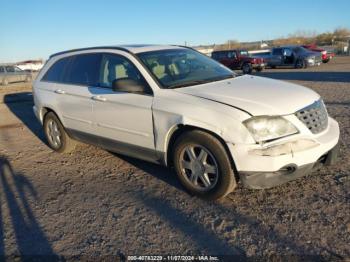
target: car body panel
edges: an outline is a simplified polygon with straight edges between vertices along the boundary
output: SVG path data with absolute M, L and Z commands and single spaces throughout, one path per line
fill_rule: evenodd
M 245 75 L 228 80 L 200 85 L 176 90 L 178 92 L 189 94 L 210 99 L 238 107 L 250 113 L 255 116 L 262 115 L 285 115 L 293 113 L 302 108 L 306 105 L 310 104 L 319 99 L 319 95 L 307 88 L 294 84 L 262 77 Z

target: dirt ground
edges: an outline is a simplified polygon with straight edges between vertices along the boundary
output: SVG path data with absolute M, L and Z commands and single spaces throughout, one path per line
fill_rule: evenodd
M 255 258 L 278 255 L 284 258 L 303 255 L 320 257 L 327 260 L 350 259 L 350 57 L 336 57 L 334 61 L 315 68 L 266 70 L 258 75 L 294 82 L 312 88 L 324 98 L 330 115 L 340 123 L 341 133 L 339 163 L 329 168 L 323 168 L 306 177 L 269 190 L 251 190 L 239 187 L 222 202 L 206 202 L 188 195 L 177 181 L 173 173 L 165 168 L 130 158 L 113 154 L 93 146 L 80 144 L 75 152 L 66 155 L 55 153 L 47 147 L 44 141 L 42 129 L 32 113 L 31 86 L 17 83 L 0 89 L 0 255 L 62 255 L 70 257 L 76 255 L 101 256 L 114 256 L 167 254 L 244 255 Z

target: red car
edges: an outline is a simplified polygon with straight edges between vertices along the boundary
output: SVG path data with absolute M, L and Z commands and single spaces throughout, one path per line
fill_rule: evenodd
M 335 55 L 333 52 L 328 52 L 325 50 L 316 46 L 317 45 L 312 44 L 310 45 L 305 45 L 301 46 L 309 50 L 316 52 L 320 52 L 322 55 L 322 62 L 325 63 L 329 62 Z
M 265 66 L 265 62 L 263 58 L 256 57 L 252 56 L 249 55 L 248 51 L 244 50 L 227 50 L 223 51 L 213 51 L 211 57 L 221 63 L 233 70 L 236 69 L 240 69 L 242 70 L 244 74 L 250 74 L 253 70 L 253 69 L 259 72 L 263 70 Z

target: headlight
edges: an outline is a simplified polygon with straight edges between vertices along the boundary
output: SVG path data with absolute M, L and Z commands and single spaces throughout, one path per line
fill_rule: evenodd
M 308 62 L 311 63 L 313 63 L 315 59 L 315 57 L 310 57 L 309 59 L 308 57 Z
M 258 117 L 253 117 L 243 122 L 243 123 L 247 128 L 257 142 L 260 142 L 274 139 L 294 134 L 298 132 L 297 128 L 291 123 L 282 117 L 278 116 L 256 116 Z

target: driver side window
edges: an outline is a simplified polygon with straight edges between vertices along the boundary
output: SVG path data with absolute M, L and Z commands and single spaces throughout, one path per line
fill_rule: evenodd
M 284 51 L 283 55 L 289 57 L 292 55 L 292 50 L 289 48 L 285 48 Z
M 139 82 L 145 82 L 141 74 L 135 66 L 127 59 L 121 56 L 113 54 L 104 54 L 102 59 L 100 76 L 100 80 L 99 82 L 101 87 L 112 88 L 112 84 L 114 80 L 125 79 L 130 79 Z

